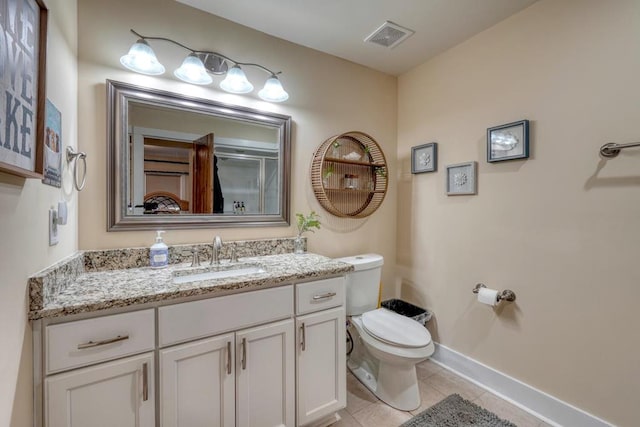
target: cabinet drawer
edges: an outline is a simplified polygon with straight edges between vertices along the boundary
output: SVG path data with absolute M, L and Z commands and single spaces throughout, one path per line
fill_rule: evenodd
M 177 343 L 210 336 L 268 322 L 293 317 L 293 285 L 279 287 L 231 295 L 161 307 L 158 314 L 159 340 L 160 348 Z
M 154 349 L 155 345 L 154 310 L 150 309 L 129 313 L 119 314 L 49 326 L 46 329 L 46 373 L 51 373 L 113 359 Z
M 326 309 L 338 306 L 343 305 L 345 294 L 345 277 L 334 277 L 336 278 L 324 279 L 311 282 L 296 284 L 296 314 L 302 314 Z

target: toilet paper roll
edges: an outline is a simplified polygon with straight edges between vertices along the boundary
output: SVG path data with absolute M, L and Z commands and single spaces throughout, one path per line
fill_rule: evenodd
M 478 302 L 492 306 L 497 305 L 498 301 L 498 291 L 493 289 L 485 288 L 480 288 L 478 294 Z

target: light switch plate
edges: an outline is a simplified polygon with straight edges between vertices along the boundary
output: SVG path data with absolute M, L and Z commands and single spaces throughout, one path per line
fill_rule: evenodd
M 57 216 L 57 212 L 54 208 L 50 208 L 49 213 L 49 246 L 53 246 L 59 243 L 58 233 Z

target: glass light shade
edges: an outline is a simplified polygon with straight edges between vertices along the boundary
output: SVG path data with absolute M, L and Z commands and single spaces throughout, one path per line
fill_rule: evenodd
M 271 102 L 281 102 L 286 101 L 289 97 L 288 93 L 284 90 L 281 83 L 276 75 L 272 75 L 266 82 L 264 88 L 260 90 L 258 94 L 260 98 L 266 101 Z
M 174 75 L 183 81 L 193 84 L 204 85 L 212 83 L 212 77 L 207 73 L 203 63 L 194 53 L 187 56 L 180 67 L 174 71 Z
M 242 94 L 251 92 L 254 88 L 252 84 L 247 80 L 246 76 L 242 70 L 238 65 L 234 65 L 227 73 L 226 78 L 220 83 L 220 87 L 224 90 L 231 93 Z
M 152 49 L 144 39 L 139 39 L 130 49 L 127 55 L 122 56 L 120 59 L 121 64 L 125 67 L 136 72 L 149 75 L 159 75 L 165 73 L 165 68 L 157 59 L 155 54 Z

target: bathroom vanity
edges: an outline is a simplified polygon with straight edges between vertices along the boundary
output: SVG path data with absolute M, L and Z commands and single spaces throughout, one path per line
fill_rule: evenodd
M 123 258 L 122 251 L 106 255 L 91 251 L 78 254 L 34 276 L 30 283 L 34 344 L 34 370 L 36 425 L 51 427 L 75 425 L 88 426 L 198 426 L 202 425 L 237 426 L 323 426 L 336 420 L 336 411 L 346 406 L 344 275 L 353 267 L 315 254 L 295 255 L 291 253 L 244 258 L 238 263 L 215 266 L 190 267 L 182 262 L 158 271 L 148 267 L 126 268 L 139 262 L 126 255 L 126 262 L 113 262 L 113 256 Z

